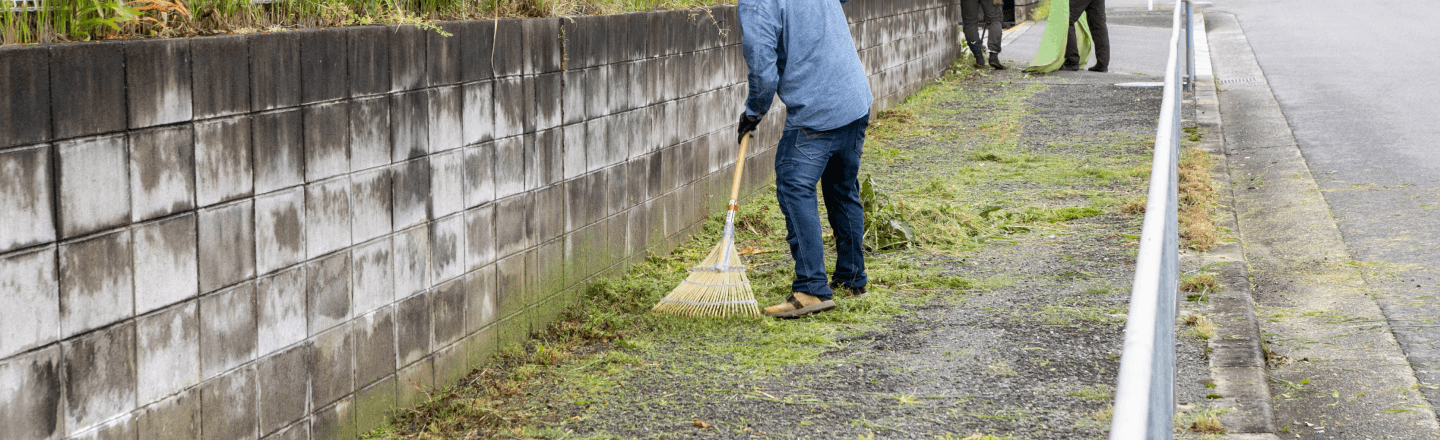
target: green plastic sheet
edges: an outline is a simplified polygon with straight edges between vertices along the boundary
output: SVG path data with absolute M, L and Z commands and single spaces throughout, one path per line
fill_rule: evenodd
M 1047 18 L 1042 41 L 1030 66 L 1025 69 L 1026 72 L 1047 73 L 1058 70 L 1063 64 L 1068 35 L 1068 0 L 1050 0 L 1050 13 Z M 1077 32 L 1077 48 L 1080 55 L 1081 63 L 1085 63 L 1089 57 L 1092 43 L 1086 17 L 1083 13 L 1076 22 Z

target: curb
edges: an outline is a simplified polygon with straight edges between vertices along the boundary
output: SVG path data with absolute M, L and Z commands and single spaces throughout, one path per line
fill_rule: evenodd
M 1230 409 L 1220 419 L 1229 440 L 1275 439 L 1276 427 L 1265 362 L 1247 267 L 1248 263 L 1239 241 L 1223 244 L 1210 252 L 1182 254 L 1182 258 L 1200 266 L 1218 263 L 1218 275 L 1225 289 L 1212 295 L 1208 310 L 1216 327 L 1216 335 L 1207 343 L 1211 350 L 1209 366 L 1216 393 L 1224 397 L 1211 401 L 1220 407 Z M 1198 147 L 1219 158 L 1212 172 L 1219 186 L 1231 189 L 1229 164 L 1224 159 L 1224 137 L 1216 86 L 1213 73 L 1203 11 L 1197 10 L 1195 15 L 1197 30 L 1194 43 L 1196 62 L 1193 101 L 1195 108 L 1195 125 L 1205 130 L 1207 135 Z M 1220 222 L 1220 226 L 1238 232 L 1238 215 L 1234 210 L 1234 189 L 1223 192 L 1223 204 L 1229 212 Z

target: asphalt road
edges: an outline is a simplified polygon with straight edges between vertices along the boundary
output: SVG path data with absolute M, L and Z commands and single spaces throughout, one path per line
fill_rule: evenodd
M 1432 404 L 1440 401 L 1440 350 L 1440 229 L 1440 151 L 1440 90 L 1433 76 L 1440 66 L 1433 42 L 1440 38 L 1440 27 L 1419 18 L 1432 15 L 1415 4 L 1391 0 L 1358 3 L 1351 1 L 1327 0 L 1263 2 L 1236 0 L 1215 0 L 1207 10 L 1235 14 L 1344 239 L 1349 254 L 1364 270 L 1366 280 L 1422 385 L 1430 385 L 1421 390 Z

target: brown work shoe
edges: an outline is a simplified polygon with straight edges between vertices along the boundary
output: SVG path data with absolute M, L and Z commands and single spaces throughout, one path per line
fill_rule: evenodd
M 835 307 L 834 301 L 829 299 L 822 300 L 818 297 L 802 292 L 793 292 L 784 302 L 765 308 L 764 313 L 778 318 L 791 319 L 810 314 L 828 310 Z

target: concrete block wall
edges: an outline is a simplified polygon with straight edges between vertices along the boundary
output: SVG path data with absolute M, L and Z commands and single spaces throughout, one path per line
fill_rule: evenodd
M 378 26 L 206 38 L 0 48 L 0 188 L 0 389 L 0 436 L 6 439 L 153 438 L 352 438 L 382 423 L 386 410 L 416 404 L 427 387 L 452 383 L 506 343 L 519 342 L 557 317 L 591 277 L 617 275 L 648 252 L 667 252 L 725 204 L 734 163 L 734 123 L 747 88 L 734 7 L 585 17 L 443 23 L 449 38 L 407 26 Z M 894 105 L 942 72 L 956 52 L 958 8 L 951 0 L 854 0 L 844 6 L 880 110 Z M 746 162 L 746 192 L 768 185 L 784 112 L 778 100 Z

